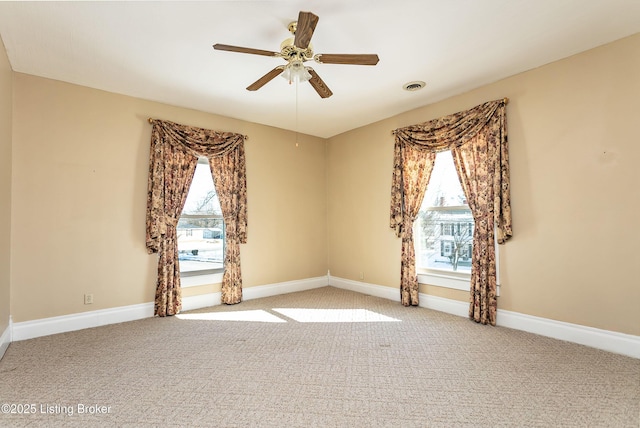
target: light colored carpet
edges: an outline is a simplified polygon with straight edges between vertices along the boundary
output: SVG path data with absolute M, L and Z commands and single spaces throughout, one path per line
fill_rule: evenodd
M 469 320 L 417 307 L 406 308 L 395 302 L 330 287 L 248 301 L 240 304 L 190 312 L 178 317 L 147 319 L 12 343 L 0 364 L 0 403 L 35 404 L 35 415 L 0 414 L 0 426 L 98 426 L 323 427 L 640 427 L 640 360 L 501 327 L 480 326 Z M 78 414 L 82 404 L 87 412 L 108 405 L 108 414 Z

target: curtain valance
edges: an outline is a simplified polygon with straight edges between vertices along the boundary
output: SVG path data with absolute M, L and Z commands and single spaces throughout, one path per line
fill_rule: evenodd
M 420 151 L 442 151 L 449 150 L 454 146 L 459 146 L 472 139 L 491 121 L 504 122 L 506 99 L 503 99 L 484 103 L 466 111 L 456 113 L 419 124 L 397 129 L 393 131 L 397 141 L 403 144 L 409 145 Z
M 204 156 L 209 157 L 220 156 L 232 150 L 236 149 L 239 145 L 243 144 L 246 137 L 242 134 L 227 132 L 222 132 L 190 126 L 178 124 L 173 122 L 154 119 L 148 119 L 153 126 L 152 131 L 152 141 L 163 142 L 177 146 L 195 156 Z

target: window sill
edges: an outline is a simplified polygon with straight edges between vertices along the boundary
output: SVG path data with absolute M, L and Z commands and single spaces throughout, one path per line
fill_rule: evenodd
M 418 283 L 423 284 L 466 291 L 470 290 L 470 274 L 453 274 L 442 272 L 423 271 L 418 273 Z
M 222 282 L 223 272 L 217 272 L 219 273 L 206 274 L 202 275 L 184 276 L 181 277 L 181 287 L 184 288 L 213 284 L 218 284 Z

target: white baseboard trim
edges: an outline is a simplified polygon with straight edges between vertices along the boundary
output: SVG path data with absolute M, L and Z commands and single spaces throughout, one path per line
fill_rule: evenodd
M 17 341 L 55 334 L 73 331 L 88 328 L 152 317 L 154 308 L 154 303 L 139 304 L 93 311 L 21 322 L 14 323 L 12 329 L 12 340 Z
M 308 279 L 289 281 L 280 283 L 243 288 L 243 300 L 249 300 L 302 291 L 329 286 L 328 276 L 323 276 Z
M 399 289 L 394 289 L 390 287 L 383 286 L 372 284 L 330 276 L 328 284 L 334 287 L 348 290 L 376 297 L 384 298 L 390 300 L 400 302 L 401 298 Z
M 419 294 L 419 306 L 422 307 L 463 317 L 468 317 L 469 308 L 469 304 L 466 302 L 420 293 Z
M 559 321 L 498 309 L 497 316 L 497 325 L 524 331 L 595 348 L 640 359 L 640 336 L 637 336 Z M 330 285 L 336 287 L 362 293 L 395 301 L 400 301 L 399 291 L 389 287 L 366 283 L 330 276 Z M 469 303 L 420 293 L 419 297 L 420 301 L 419 306 L 463 317 L 468 317 Z
M 637 336 L 559 321 L 499 309 L 497 313 L 497 325 L 529 332 L 557 339 L 571 342 L 595 348 L 640 359 L 640 336 Z
M 2 359 L 12 340 L 11 334 L 12 330 L 12 321 L 10 316 L 9 321 L 9 322 L 7 327 L 0 337 L 0 360 Z
M 335 287 L 345 289 L 356 292 L 399 302 L 401 302 L 400 291 L 389 287 L 372 284 L 330 276 L 330 285 Z M 468 316 L 468 304 L 463 302 L 420 293 L 419 296 L 419 306 L 460 316 Z
M 119 307 L 21 322 L 13 323 L 1 337 L 0 348 L 0 353 L 4 352 L 10 342 L 22 340 L 83 329 L 153 317 L 154 303 L 150 302 L 141 304 Z M 328 286 L 328 278 L 324 276 L 313 278 L 247 288 L 243 290 L 243 299 L 247 300 Z M 182 310 L 186 311 L 219 305 L 221 304 L 221 292 L 182 298 Z M 5 347 L 5 336 L 7 336 L 6 343 Z
M 214 306 L 221 305 L 221 292 L 217 292 L 215 293 L 210 293 L 202 295 L 191 296 L 187 297 L 183 297 L 182 302 L 182 311 L 187 311 L 199 309 Z

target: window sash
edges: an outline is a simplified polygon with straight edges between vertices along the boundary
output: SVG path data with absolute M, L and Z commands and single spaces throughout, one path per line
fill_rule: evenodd
M 218 214 L 181 214 L 179 219 L 223 219 L 223 216 Z
M 473 238 L 473 219 L 468 205 L 452 205 L 450 206 L 423 206 L 420 212 L 423 213 L 431 211 L 445 216 L 449 213 L 460 211 L 465 211 L 464 216 L 469 218 L 453 219 L 455 218 L 432 218 L 431 230 L 436 234 L 429 239 L 435 240 L 437 247 L 432 250 L 441 257 L 449 257 L 453 254 L 458 235 L 464 235 L 466 241 Z M 422 220 L 420 216 L 416 220 L 414 228 L 416 253 L 416 268 L 418 273 L 425 274 L 433 273 L 446 276 L 451 275 L 457 278 L 470 278 L 470 272 L 460 271 L 460 264 L 457 271 L 449 267 L 437 267 L 427 261 L 422 259 L 425 249 L 422 240 Z M 467 263 L 470 261 L 470 254 L 469 247 L 473 243 L 459 242 L 462 247 L 458 249 L 460 256 L 458 260 Z
M 188 277 L 208 275 L 224 272 L 224 268 L 222 266 L 221 268 L 207 269 L 203 269 L 188 271 L 182 271 L 181 269 L 180 276 L 183 277 Z M 215 214 L 182 214 L 179 219 L 216 219 L 223 220 L 223 216 Z M 224 221 L 222 221 L 222 260 L 224 260 L 224 256 L 226 249 L 226 233 Z

